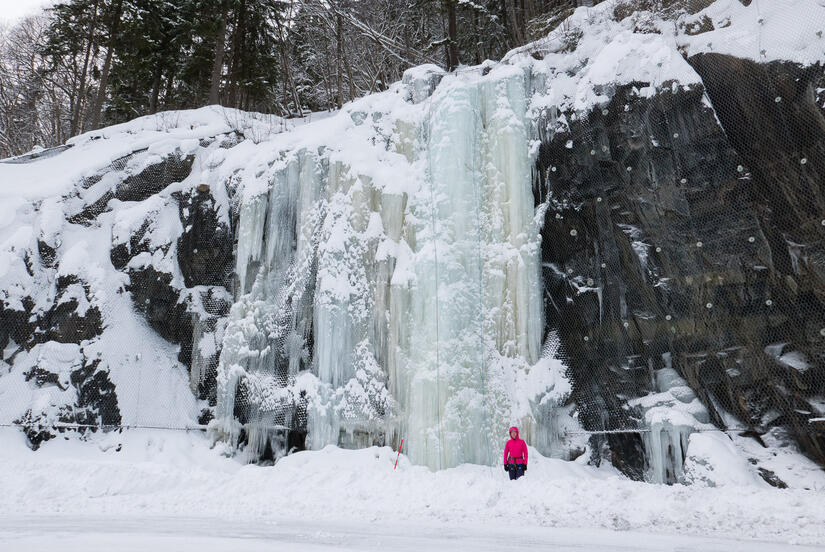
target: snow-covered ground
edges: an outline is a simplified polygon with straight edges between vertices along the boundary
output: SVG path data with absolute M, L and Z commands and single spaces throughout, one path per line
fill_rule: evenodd
M 388 448 L 345 450 L 333 448 L 290 455 L 273 466 L 244 465 L 225 456 L 199 433 L 133 431 L 96 436 L 86 443 L 56 438 L 32 453 L 18 431 L 4 428 L 0 432 L 0 546 L 1 550 L 200 550 L 259 550 L 281 544 L 288 550 L 490 550 L 513 546 L 560 550 L 703 550 L 813 550 L 825 543 L 825 490 L 779 490 L 764 486 L 660 486 L 629 481 L 611 469 L 533 456 L 525 478 L 511 483 L 500 468 L 466 465 L 437 472 L 411 465 L 403 455 L 394 472 L 395 452 Z
M 545 528 L 519 524 L 508 525 L 448 524 L 441 522 L 416 522 L 312 521 L 282 518 L 252 522 L 214 518 L 176 517 L 96 517 L 58 516 L 43 520 L 11 516 L 0 520 L 0 547 L 8 552 L 37 551 L 85 552 L 101 550 L 116 550 L 120 552 L 177 552 L 186 551 L 209 552 L 270 552 L 274 549 L 293 552 L 374 551 L 419 552 L 423 551 L 488 552 L 514 549 L 535 551 L 576 552 L 799 552 L 822 550 L 812 546 L 799 546 L 761 541 L 669 535 L 654 535 L 633 531 L 622 532 L 600 529 Z

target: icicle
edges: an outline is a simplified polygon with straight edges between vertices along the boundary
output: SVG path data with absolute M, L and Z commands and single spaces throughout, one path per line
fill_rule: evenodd
M 267 197 L 264 193 L 244 203 L 240 214 L 238 226 L 238 246 L 236 256 L 236 268 L 235 272 L 238 278 L 237 296 L 243 295 L 248 292 L 248 283 L 251 275 L 254 279 L 257 269 L 256 262 L 260 259 L 264 234 L 264 227 L 268 205 Z

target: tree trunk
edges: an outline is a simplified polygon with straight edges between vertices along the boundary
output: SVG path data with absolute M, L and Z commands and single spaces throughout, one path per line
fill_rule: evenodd
M 509 18 L 512 26 L 513 38 L 514 42 L 513 46 L 520 46 L 524 44 L 524 35 L 522 31 L 522 22 L 516 13 L 515 0 L 506 0 L 506 3 L 509 14 Z
M 447 45 L 448 63 L 448 70 L 452 71 L 458 67 L 459 62 L 458 58 L 456 10 L 454 0 L 444 0 L 444 6 L 447 14 L 448 24 L 448 37 L 449 41 Z
M 163 96 L 164 106 L 169 106 L 174 98 L 174 87 L 175 75 L 174 70 L 170 70 L 166 83 L 165 87 L 165 91 Z
M 246 24 L 245 18 L 246 8 L 246 1 L 242 0 L 237 11 L 235 28 L 233 30 L 233 35 L 232 58 L 230 65 L 229 78 L 229 93 L 228 104 L 232 107 L 239 107 L 240 85 L 239 73 L 241 70 L 241 48 L 243 44 Z
M 122 12 L 122 0 L 118 0 L 116 5 L 113 19 L 110 27 L 108 48 L 101 73 L 100 81 L 96 97 L 92 108 L 90 129 L 99 129 L 100 119 L 107 84 L 110 71 L 117 31 L 118 31 Z
M 352 101 L 357 95 L 354 78 L 349 60 L 345 53 L 343 56 L 344 67 L 346 71 L 348 82 L 348 101 Z
M 150 99 L 149 108 L 149 114 L 155 114 L 158 110 L 158 101 L 159 95 L 162 79 L 162 71 L 159 65 L 155 71 Z
M 280 18 L 276 13 L 276 23 L 278 31 L 282 62 L 284 69 L 285 77 L 283 85 L 286 89 L 287 85 L 294 104 L 294 108 L 299 115 L 303 115 L 299 96 L 297 91 L 292 73 L 291 59 L 286 47 L 286 43 Z M 286 100 L 287 93 L 284 93 L 284 98 L 285 104 L 289 104 Z M 287 112 L 291 114 L 291 110 L 287 109 Z
M 337 44 L 336 61 L 337 100 L 337 105 L 338 109 L 341 109 L 343 102 L 343 46 L 342 19 L 340 14 L 336 14 L 336 40 Z
M 83 99 L 84 99 L 87 74 L 91 55 L 91 51 L 94 43 L 94 36 L 97 24 L 97 11 L 98 4 L 96 1 L 93 5 L 94 13 L 91 21 L 89 25 L 89 32 L 86 47 L 84 61 L 78 86 L 77 96 L 70 122 L 70 131 L 72 136 L 77 134 L 80 127 L 80 122 Z
M 220 82 L 222 71 L 225 46 L 226 21 L 229 7 L 228 0 L 223 0 L 222 4 L 219 24 L 216 38 L 214 59 L 211 76 L 209 98 L 209 105 L 219 104 L 219 96 Z

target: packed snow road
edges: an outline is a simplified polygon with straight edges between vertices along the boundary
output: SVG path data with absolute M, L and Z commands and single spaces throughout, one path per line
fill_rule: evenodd
M 121 552 L 179 552 L 184 551 L 213 552 L 290 550 L 295 552 L 374 551 L 418 552 L 443 549 L 452 552 L 499 551 L 507 549 L 564 552 L 806 552 L 822 548 L 754 541 L 595 530 L 525 527 L 495 527 L 476 525 L 449 525 L 441 523 L 360 522 L 291 520 L 252 522 L 221 519 L 176 517 L 85 517 L 59 515 L 39 518 L 11 516 L 0 520 L 0 550 L 7 552 L 91 552 L 99 550 L 117 550 Z
M 202 434 L 161 431 L 131 431 L 89 435 L 86 442 L 69 433 L 43 444 L 38 452 L 29 449 L 21 432 L 7 428 L 0 431 L 0 551 L 195 551 L 316 550 L 499 550 L 515 546 L 530 550 L 679 552 L 706 551 L 806 551 L 825 544 L 825 473 L 799 470 L 797 476 L 805 488 L 778 490 L 757 479 L 718 487 L 653 485 L 629 481 L 611 468 L 545 458 L 531 450 L 527 476 L 510 482 L 502 468 L 468 465 L 436 472 L 412 464 L 403 455 L 394 471 L 395 452 L 387 447 L 347 451 L 333 447 L 290 455 L 273 466 L 245 465 L 240 457 L 227 457 Z

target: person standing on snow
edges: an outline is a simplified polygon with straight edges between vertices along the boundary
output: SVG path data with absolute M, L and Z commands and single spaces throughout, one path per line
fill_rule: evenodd
M 525 441 L 519 438 L 518 428 L 514 426 L 509 429 L 510 440 L 507 441 L 504 450 L 504 469 L 509 472 L 509 476 L 512 481 L 524 475 L 527 468 L 528 453 Z

